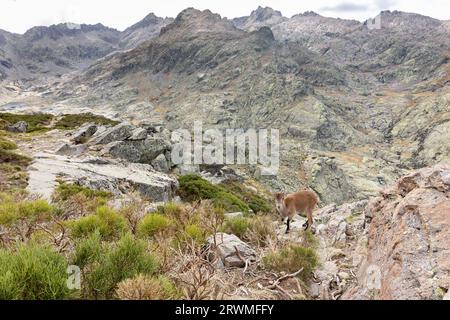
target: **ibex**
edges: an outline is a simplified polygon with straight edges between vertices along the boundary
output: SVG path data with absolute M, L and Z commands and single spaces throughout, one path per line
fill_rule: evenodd
M 281 216 L 283 221 L 287 216 L 287 226 L 286 233 L 289 233 L 290 228 L 290 224 L 295 214 L 299 214 L 304 217 L 306 216 L 308 220 L 303 226 L 306 230 L 311 227 L 313 223 L 313 219 L 312 214 L 314 209 L 318 203 L 318 197 L 313 191 L 303 190 L 298 192 L 290 194 L 285 196 L 283 193 L 275 193 L 276 208 L 278 212 Z

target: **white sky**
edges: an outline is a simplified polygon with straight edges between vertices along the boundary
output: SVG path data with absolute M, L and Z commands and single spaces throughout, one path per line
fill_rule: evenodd
M 268 6 L 280 11 L 287 17 L 310 10 L 326 16 L 355 19 L 362 21 L 375 16 L 382 10 L 398 10 L 417 13 L 444 20 L 450 20 L 450 0 L 362 0 L 358 1 L 350 0 L 215 0 L 1 0 L 0 7 L 0 28 L 11 32 L 22 33 L 33 26 L 42 25 L 49 25 L 63 22 L 86 23 L 90 24 L 101 23 L 107 26 L 122 30 L 140 20 L 149 13 L 153 12 L 158 16 L 175 17 L 179 12 L 188 7 L 193 7 L 199 9 L 208 9 L 223 16 L 230 18 L 248 15 L 259 6 Z

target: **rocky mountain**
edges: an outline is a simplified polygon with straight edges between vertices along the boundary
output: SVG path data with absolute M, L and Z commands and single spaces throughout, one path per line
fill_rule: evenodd
M 449 87 L 448 83 L 450 36 L 444 23 L 431 18 L 396 12 L 381 12 L 382 30 L 370 30 L 360 22 L 322 17 L 310 12 L 295 16 L 278 24 L 249 32 L 235 27 L 236 23 L 207 11 L 186 9 L 170 24 L 162 29 L 160 36 L 127 52 L 115 54 L 97 62 L 68 82 L 52 87 L 52 98 L 66 111 L 74 105 L 107 113 L 113 116 L 138 121 L 145 119 L 168 124 L 169 128 L 188 127 L 195 120 L 202 120 L 205 126 L 224 128 L 278 127 L 285 139 L 281 174 L 273 184 L 275 188 L 294 190 L 303 185 L 313 187 L 325 202 L 342 202 L 361 199 L 374 194 L 409 169 L 449 161 L 448 130 L 449 108 Z
M 155 16 L 152 12 L 142 20 L 130 27 L 125 30 L 121 33 L 121 38 L 119 43 L 119 47 L 127 49 L 133 48 L 146 41 L 158 36 L 162 28 L 172 22 L 173 22 L 173 18 L 163 18 Z
M 3 52 L 3 60 L 7 63 L 2 63 L 3 69 L 2 73 L 6 74 L 11 80 L 22 80 L 26 79 L 30 80 L 45 76 L 59 76 L 65 73 L 83 68 L 87 66 L 94 61 L 106 55 L 115 50 L 121 34 L 116 30 L 106 27 L 100 24 L 91 25 L 60 24 L 47 27 L 35 27 L 29 30 L 24 35 L 11 35 L 4 37 Z
M 169 23 L 174 19 L 157 17 L 153 14 L 149 14 L 141 21 L 121 32 L 104 26 L 100 24 L 92 25 L 66 23 L 44 27 L 36 27 L 32 28 L 22 35 L 14 34 L 0 30 L 0 79 L 19 80 L 34 80 L 43 76 L 59 76 L 72 71 L 84 69 L 97 60 L 115 51 L 133 48 L 141 43 L 158 35 L 162 27 Z
M 201 120 L 205 127 L 233 128 L 279 128 L 282 135 L 282 165 L 278 179 L 266 181 L 274 189 L 295 190 L 302 186 L 313 187 L 325 203 L 360 200 L 376 193 L 408 170 L 449 161 L 449 69 L 450 31 L 446 22 L 410 13 L 384 11 L 380 13 L 381 29 L 372 30 L 358 21 L 329 18 L 308 12 L 288 18 L 269 8 L 259 8 L 249 16 L 231 21 L 209 11 L 201 11 L 190 8 L 180 13 L 174 21 L 164 26 L 158 36 L 124 52 L 117 51 L 96 61 L 86 69 L 60 81 L 32 89 L 25 99 L 19 93 L 4 93 L 7 108 L 22 106 L 46 106 L 46 111 L 54 112 L 93 111 L 119 119 L 135 121 L 150 120 L 155 123 L 166 123 L 169 129 L 190 127 L 194 120 Z M 161 26 L 170 21 L 150 15 L 123 33 L 130 43 L 140 43 L 139 36 L 144 29 L 155 36 L 154 26 Z
M 100 25 L 75 27 L 64 25 L 32 29 L 23 36 L 0 31 L 0 112 L 0 136 L 0 188 L 5 205 L 0 213 L 0 242 L 13 258 L 12 244 L 32 238 L 41 239 L 33 230 L 45 230 L 50 244 L 67 257 L 79 249 L 76 236 L 94 243 L 99 230 L 99 251 L 135 241 L 155 247 L 155 255 L 165 258 L 158 274 L 145 270 L 111 279 L 110 273 L 122 270 L 113 263 L 86 262 L 87 277 L 79 296 L 83 298 L 178 298 L 172 292 L 183 292 L 187 299 L 216 299 L 222 297 L 244 299 L 450 299 L 449 257 L 450 127 L 450 23 L 415 14 L 385 11 L 380 13 L 381 29 L 372 29 L 357 21 L 328 18 L 309 11 L 287 19 L 275 10 L 260 7 L 248 16 L 230 20 L 208 10 L 185 9 L 174 20 L 150 16 L 121 33 Z M 193 121 L 202 121 L 203 129 L 268 128 L 281 130 L 279 174 L 263 176 L 259 165 L 178 165 L 171 158 L 177 140 L 172 138 L 173 129 L 192 129 Z M 288 235 L 284 224 L 273 213 L 273 192 L 293 192 L 302 188 L 314 190 L 320 198 L 311 232 L 303 231 L 304 217 L 295 216 Z M 89 272 L 104 265 L 113 267 L 99 274 L 108 285 L 100 296 L 95 282 L 91 289 Z M 22 207 L 60 213 L 57 218 L 39 213 L 43 221 L 19 216 Z M 162 287 L 160 275 L 174 285 L 175 290 L 142 293 L 134 288 Z M 131 267 L 137 263 L 134 255 L 113 253 Z M 32 193 L 33 197 L 12 193 L 16 187 Z M 13 291 L 7 298 L 28 292 Z M 20 288 L 42 288 L 21 283 Z M 200 278 L 202 284 L 188 282 Z M 128 238 L 120 241 L 125 230 Z
M 268 7 L 263 8 L 260 6 L 255 10 L 248 16 L 236 18 L 232 20 L 236 27 L 248 31 L 255 31 L 259 29 L 264 26 L 272 27 L 281 23 L 289 19 L 282 16 L 281 12 L 272 9 Z

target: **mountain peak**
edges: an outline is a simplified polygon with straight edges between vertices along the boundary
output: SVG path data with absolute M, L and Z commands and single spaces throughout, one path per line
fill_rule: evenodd
M 183 29 L 183 33 L 187 34 L 186 30 L 193 34 L 203 32 L 207 33 L 214 32 L 236 32 L 237 30 L 232 23 L 232 22 L 222 17 L 218 14 L 213 13 L 209 10 L 204 10 L 202 11 L 191 7 L 184 10 L 177 16 L 174 22 L 161 29 L 161 35 L 168 33 L 175 33 L 179 30 Z
M 259 7 L 250 14 L 250 18 L 252 18 L 256 21 L 262 22 L 267 20 L 273 17 L 274 16 L 278 17 L 282 17 L 281 11 L 277 11 L 269 7 L 265 7 L 257 6 Z

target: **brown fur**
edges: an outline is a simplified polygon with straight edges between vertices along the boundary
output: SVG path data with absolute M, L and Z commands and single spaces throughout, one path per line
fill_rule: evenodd
M 283 220 L 287 217 L 287 228 L 286 233 L 288 233 L 290 228 L 290 223 L 292 219 L 295 214 L 299 214 L 302 216 L 307 217 L 308 221 L 304 225 L 306 230 L 311 227 L 313 223 L 313 219 L 312 215 L 314 210 L 318 203 L 318 197 L 313 191 L 303 190 L 298 192 L 290 194 L 285 196 L 283 193 L 276 193 L 275 196 L 276 207 L 281 216 Z

